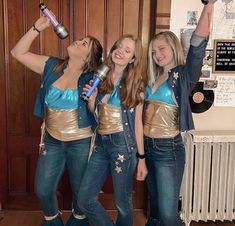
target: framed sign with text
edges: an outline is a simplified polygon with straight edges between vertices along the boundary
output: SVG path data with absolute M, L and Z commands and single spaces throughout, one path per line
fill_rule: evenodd
M 216 73 L 235 73 L 235 39 L 218 39 L 214 40 L 214 47 L 213 66 L 213 72 Z

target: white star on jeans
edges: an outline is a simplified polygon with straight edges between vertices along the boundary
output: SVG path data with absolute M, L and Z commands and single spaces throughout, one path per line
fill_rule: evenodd
M 124 156 L 125 155 L 122 155 L 118 154 L 118 156 L 117 160 L 121 161 L 122 162 L 126 160 Z
M 118 166 L 117 167 L 116 165 L 115 170 L 118 174 L 121 172 L 122 172 L 122 168 Z

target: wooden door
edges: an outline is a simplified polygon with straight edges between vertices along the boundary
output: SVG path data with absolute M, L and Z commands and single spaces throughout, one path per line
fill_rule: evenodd
M 37 0 L 0 0 L 1 19 L 0 24 L 0 61 L 1 65 L 0 72 L 0 102 L 1 106 L 0 111 L 0 201 L 3 205 L 3 208 L 26 209 L 38 209 L 39 205 L 34 193 L 34 179 L 35 171 L 38 155 L 38 147 L 41 121 L 32 114 L 34 105 L 35 95 L 40 83 L 40 76 L 26 68 L 10 56 L 10 51 L 19 39 L 34 23 L 40 14 L 38 6 L 41 1 Z M 69 37 L 64 40 L 60 40 L 55 34 L 52 29 L 41 33 L 39 38 L 35 40 L 32 46 L 32 51 L 43 54 L 64 57 L 66 54 L 66 47 L 70 42 L 81 38 L 89 34 L 98 38 L 104 48 L 104 56 L 106 56 L 114 42 L 119 36 L 125 33 L 132 33 L 141 37 L 146 57 L 146 52 L 150 34 L 151 21 L 150 18 L 151 0 L 45 0 L 44 2 L 69 31 Z M 65 174 L 59 186 L 58 193 L 60 208 L 65 209 L 70 209 L 71 205 L 71 195 L 68 178 Z M 144 183 L 134 182 L 133 198 L 134 208 L 144 208 L 145 190 Z M 112 187 L 109 180 L 105 185 L 101 197 L 101 201 L 107 209 L 113 209 L 114 205 L 112 199 Z

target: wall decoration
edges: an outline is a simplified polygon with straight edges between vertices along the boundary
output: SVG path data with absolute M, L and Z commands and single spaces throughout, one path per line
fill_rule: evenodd
M 220 72 L 227 73 L 235 73 L 235 39 L 217 39 L 215 40 L 214 41 L 214 47 L 213 66 L 213 72 L 216 73 L 222 73 Z
M 205 55 L 204 59 L 203 60 L 203 66 L 208 66 L 212 67 L 213 63 L 213 49 L 207 49 Z
M 198 21 L 198 11 L 188 11 L 187 14 L 187 25 L 197 25 Z
M 201 79 L 210 79 L 211 77 L 211 68 L 207 67 L 208 68 L 202 68 L 202 72 L 200 78 Z
M 189 28 L 184 28 L 180 29 L 180 39 L 182 47 L 183 47 L 185 57 L 187 55 L 190 44 L 190 40 L 193 32 L 194 32 L 195 29 Z

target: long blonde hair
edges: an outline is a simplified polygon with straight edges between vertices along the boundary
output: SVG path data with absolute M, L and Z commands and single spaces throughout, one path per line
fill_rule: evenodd
M 148 56 L 148 67 L 147 71 L 148 79 L 148 84 L 151 85 L 155 83 L 156 76 L 157 76 L 163 72 L 163 68 L 156 64 L 156 63 L 153 59 L 153 42 L 158 39 L 164 39 L 171 48 L 173 53 L 173 56 L 176 66 L 183 65 L 185 64 L 185 58 L 184 54 L 183 49 L 178 38 L 177 37 L 173 32 L 169 31 L 165 31 L 154 35 L 149 45 Z
M 134 36 L 130 34 L 126 34 L 119 38 L 113 45 L 105 62 L 111 69 L 107 76 L 101 84 L 99 88 L 99 92 L 105 94 L 113 92 L 114 87 L 112 75 L 114 70 L 114 63 L 112 60 L 112 52 L 117 49 L 119 45 L 123 39 L 128 38 L 135 42 L 134 61 L 128 64 L 124 70 L 122 78 L 120 82 L 119 91 L 120 98 L 123 105 L 127 108 L 131 108 L 138 104 L 143 102 L 143 99 L 140 94 L 144 92 L 144 88 L 146 83 L 146 76 L 142 74 L 142 47 L 140 39 L 139 39 Z

